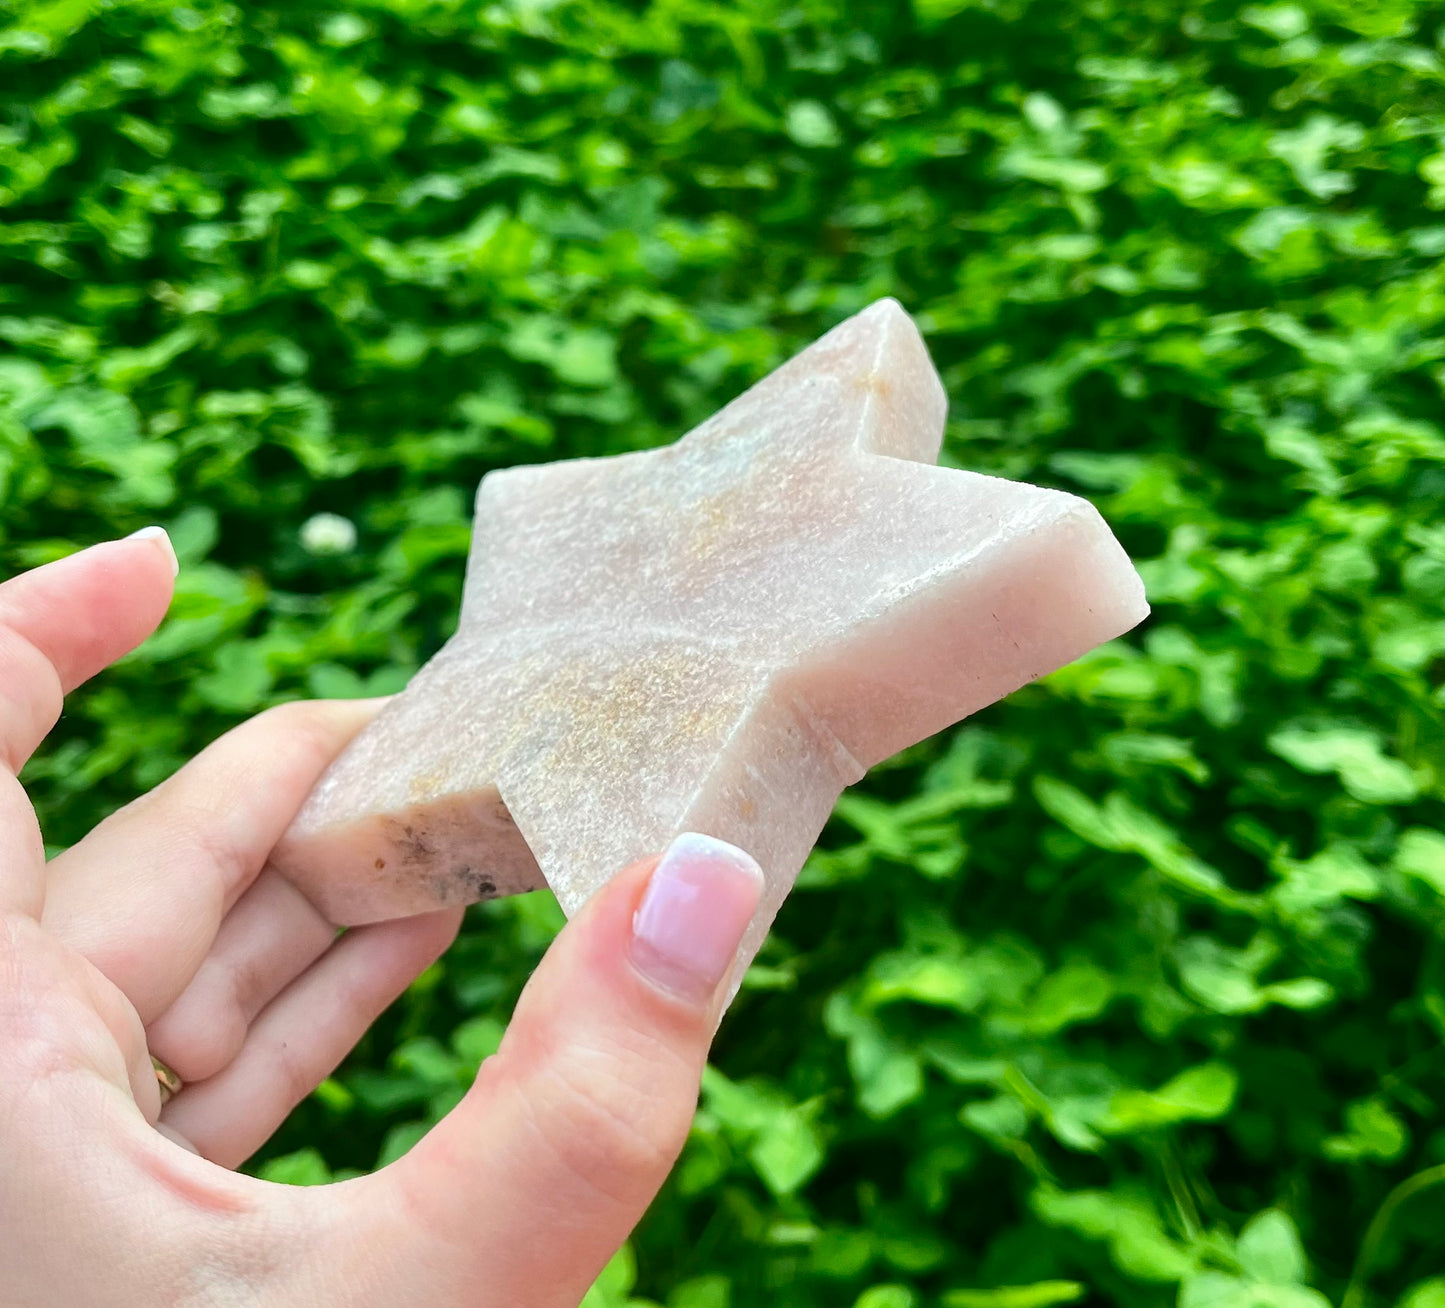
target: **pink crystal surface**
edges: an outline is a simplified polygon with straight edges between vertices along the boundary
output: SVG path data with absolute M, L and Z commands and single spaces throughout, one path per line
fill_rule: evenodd
M 880 301 L 843 323 L 672 445 L 644 452 L 495 471 L 481 482 L 458 632 L 330 767 L 272 858 L 336 924 L 355 924 L 549 886 L 570 915 L 618 869 L 693 829 L 748 849 L 765 869 L 768 890 L 739 957 L 751 959 L 842 791 L 876 763 L 1131 628 L 1148 612 L 1139 576 L 1094 507 L 1070 494 L 935 465 L 946 416 L 944 391 L 917 328 L 895 300 Z

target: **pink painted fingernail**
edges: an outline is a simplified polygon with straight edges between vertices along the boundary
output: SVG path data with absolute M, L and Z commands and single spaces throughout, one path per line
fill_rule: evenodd
M 632 954 L 635 967 L 654 984 L 698 1005 L 706 1004 L 729 973 L 743 935 L 758 906 L 765 880 L 757 862 L 741 849 L 710 836 L 685 832 L 672 842 L 657 865 L 634 917 Z
M 130 534 L 126 539 L 140 539 L 155 540 L 164 550 L 171 564 L 173 576 L 179 576 L 179 561 L 169 535 L 163 526 L 148 526 Z

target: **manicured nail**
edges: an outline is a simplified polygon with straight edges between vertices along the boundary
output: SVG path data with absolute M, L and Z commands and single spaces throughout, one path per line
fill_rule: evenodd
M 169 535 L 163 527 L 157 525 L 146 527 L 132 533 L 127 539 L 154 539 L 162 546 L 168 557 L 172 566 L 173 576 L 179 576 L 179 561 Z
M 685 832 L 672 842 L 655 868 L 633 921 L 633 962 L 640 972 L 656 985 L 694 1003 L 706 1004 L 730 972 L 740 941 L 757 908 L 764 885 L 763 873 L 754 858 L 735 846 L 706 835 Z

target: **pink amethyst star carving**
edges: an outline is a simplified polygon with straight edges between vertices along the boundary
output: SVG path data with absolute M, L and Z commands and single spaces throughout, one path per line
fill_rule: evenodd
M 329 769 L 272 859 L 334 922 L 348 925 L 550 886 L 570 915 L 619 868 L 693 829 L 748 849 L 764 867 L 768 889 L 740 955 L 751 959 L 842 791 L 876 763 L 1134 626 L 1148 613 L 1139 576 L 1094 507 L 1066 493 L 935 466 L 945 421 L 946 396 L 917 329 L 895 300 L 883 300 L 847 320 L 673 445 L 650 451 L 494 471 L 482 481 L 458 632 Z

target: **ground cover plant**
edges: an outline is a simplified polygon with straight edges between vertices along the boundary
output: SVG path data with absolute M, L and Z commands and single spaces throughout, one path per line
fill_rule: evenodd
M 1078 0 L 372 0 L 349 4 L 6 0 L 0 7 L 0 544 L 12 571 L 157 520 L 170 527 L 185 562 L 172 615 L 155 641 L 79 697 L 29 778 L 57 847 L 241 718 L 284 698 L 392 691 L 441 641 L 454 621 L 474 484 L 487 468 L 667 442 L 846 313 L 892 293 L 916 313 L 949 386 L 949 461 L 1089 494 L 1141 564 L 1156 612 L 1140 631 L 881 768 L 845 797 L 722 1033 L 687 1154 L 631 1246 L 592 1293 L 596 1304 L 712 1308 L 1040 1308 L 1054 1304 L 1260 1308 L 1445 1306 L 1445 522 L 1445 118 L 1444 7 L 1405 0 Z M 561 916 L 543 896 L 474 909 L 465 932 L 252 1166 L 281 1181 L 316 1182 L 393 1158 L 458 1098 Z

